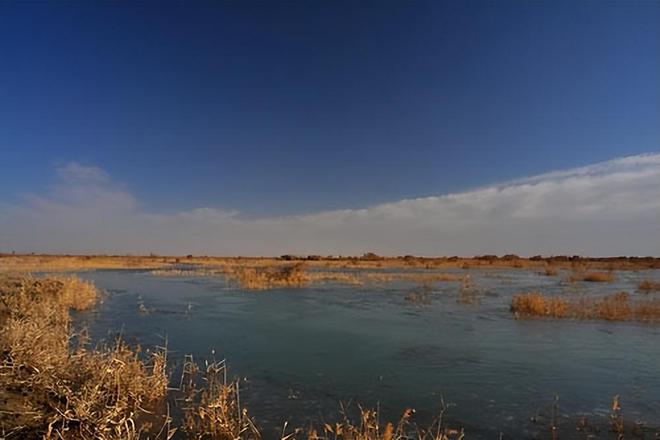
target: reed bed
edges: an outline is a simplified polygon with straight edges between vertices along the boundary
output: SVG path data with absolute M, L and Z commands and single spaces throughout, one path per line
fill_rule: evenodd
M 516 317 L 543 317 L 581 319 L 594 319 L 612 321 L 660 322 L 660 300 L 632 300 L 630 294 L 621 292 L 598 299 L 584 298 L 576 300 L 568 300 L 558 297 L 548 296 L 535 292 L 524 294 L 514 295 L 510 308 Z

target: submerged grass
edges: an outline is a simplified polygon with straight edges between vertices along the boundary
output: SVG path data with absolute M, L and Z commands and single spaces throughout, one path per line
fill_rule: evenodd
M 544 317 L 582 319 L 594 319 L 614 321 L 660 322 L 660 300 L 631 300 L 630 294 L 621 292 L 598 299 L 583 298 L 571 301 L 558 297 L 548 296 L 535 292 L 524 294 L 514 295 L 511 305 L 511 311 L 518 317 Z

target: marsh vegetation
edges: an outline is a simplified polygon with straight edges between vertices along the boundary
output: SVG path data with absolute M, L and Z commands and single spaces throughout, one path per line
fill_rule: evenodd
M 660 322 L 660 299 L 633 299 L 628 292 L 620 292 L 597 299 L 589 298 L 569 299 L 532 292 L 532 293 L 515 295 L 512 300 L 511 311 L 518 317 L 531 317 L 535 316 L 542 317 L 580 319 L 597 319 L 609 321 L 628 321 L 633 320 L 641 322 Z

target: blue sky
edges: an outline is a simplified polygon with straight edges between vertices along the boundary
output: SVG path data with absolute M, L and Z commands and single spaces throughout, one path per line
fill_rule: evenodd
M 166 212 L 203 206 L 238 210 L 247 216 L 265 216 L 359 207 L 403 198 L 440 194 L 518 177 L 660 149 L 660 3 L 655 1 L 530 2 L 193 2 L 165 4 L 158 2 L 4 2 L 0 8 L 0 141 L 1 154 L 0 200 L 15 200 L 18 194 L 42 190 L 52 182 L 55 167 L 74 161 L 100 167 L 133 189 L 147 209 Z
M 660 230 L 658 155 L 660 151 L 660 2 L 654 1 L 520 1 L 234 2 L 4 2 L 0 4 L 0 227 L 0 248 L 80 252 L 157 250 L 176 253 L 183 248 L 206 253 L 359 252 L 367 248 L 387 253 L 541 253 L 660 253 L 660 240 L 647 240 Z M 556 233 L 571 231 L 563 240 L 547 231 L 537 215 L 555 206 L 575 214 L 556 224 Z M 445 243 L 453 230 L 461 238 L 480 237 L 479 245 L 455 243 L 438 251 L 434 243 Z M 503 226 L 480 224 L 474 215 L 499 217 Z M 636 235 L 626 243 L 606 238 L 625 230 Z M 599 236 L 583 235 L 593 221 L 601 221 Z M 526 191 L 530 184 L 505 183 L 533 175 L 533 195 Z M 595 241 L 606 239 L 601 248 L 577 239 L 581 235 Z M 501 214 L 506 205 L 521 223 Z M 483 199 L 490 210 L 471 209 Z M 525 232 L 504 231 L 507 222 Z M 472 227 L 454 229 L 454 219 Z M 514 204 L 508 197 L 513 193 L 521 195 Z M 296 236 L 296 226 L 308 231 Z M 544 236 L 546 241 L 523 239 Z

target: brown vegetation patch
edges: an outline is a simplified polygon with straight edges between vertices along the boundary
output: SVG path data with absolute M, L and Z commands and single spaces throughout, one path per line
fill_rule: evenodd
M 647 292 L 660 291 L 660 282 L 653 281 L 649 280 L 643 280 L 638 286 L 639 291 Z
M 248 267 L 238 266 L 227 269 L 226 275 L 229 280 L 234 282 L 243 288 L 253 290 L 260 290 L 285 287 L 301 287 L 307 284 L 309 280 L 304 271 L 302 264 L 293 264 L 279 268 L 267 267 Z
M 596 319 L 612 321 L 626 321 L 655 322 L 660 321 L 660 300 L 647 300 L 633 301 L 628 293 L 621 292 L 598 299 L 591 299 L 583 298 L 578 300 L 570 301 L 561 298 L 549 296 L 534 292 L 525 294 L 514 295 L 511 306 L 511 311 L 518 317 L 541 317 L 587 319 Z
M 136 422 L 148 407 L 164 397 L 166 391 L 165 356 L 159 352 L 150 354 L 148 364 L 139 359 L 138 353 L 121 342 L 109 347 L 89 351 L 82 336 L 72 349 L 69 308 L 80 310 L 94 306 L 97 292 L 91 284 L 72 277 L 41 280 L 23 277 L 0 279 L 0 298 L 2 306 L 0 341 L 1 362 L 0 375 L 0 428 L 7 438 L 82 439 L 88 438 L 123 439 L 137 438 Z
M 575 256 L 536 256 L 529 258 L 507 255 L 501 256 L 489 255 L 473 257 L 418 257 L 410 255 L 395 257 L 384 257 L 369 252 L 360 257 L 340 257 L 312 255 L 308 256 L 285 255 L 279 258 L 265 257 L 236 257 L 182 256 L 166 256 L 86 255 L 82 256 L 68 255 L 24 255 L 0 254 L 0 272 L 15 271 L 56 271 L 98 269 L 150 269 L 167 268 L 182 262 L 192 265 L 221 267 L 238 265 L 259 266 L 280 266 L 294 262 L 305 262 L 312 267 L 343 268 L 348 267 L 365 269 L 386 268 L 454 269 L 463 267 L 476 268 L 526 269 L 543 270 L 547 264 L 562 269 L 573 269 L 580 266 L 585 270 L 635 270 L 660 268 L 660 258 L 650 257 L 626 257 L 594 258 Z
M 526 316 L 543 316 L 559 318 L 566 316 L 568 307 L 566 302 L 560 298 L 546 297 L 539 293 L 533 292 L 521 295 L 515 295 L 512 300 L 511 310 L 517 315 Z
M 575 282 L 575 281 L 598 282 L 610 282 L 614 281 L 614 276 L 612 272 L 576 272 L 571 276 L 570 281 Z
M 304 287 L 312 283 L 334 282 L 351 285 L 372 285 L 384 284 L 398 281 L 413 282 L 423 284 L 431 284 L 436 282 L 447 281 L 456 282 L 465 280 L 465 276 L 448 273 L 398 272 L 383 272 L 367 271 L 359 269 L 326 271 L 320 270 L 309 270 L 305 263 L 271 266 L 256 266 L 240 265 L 228 266 L 222 271 L 228 280 L 245 289 L 254 290 L 264 290 L 276 288 L 295 288 Z

